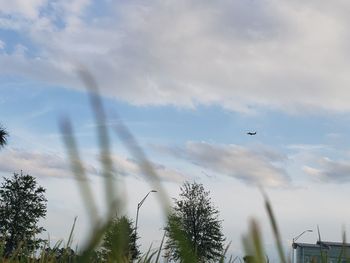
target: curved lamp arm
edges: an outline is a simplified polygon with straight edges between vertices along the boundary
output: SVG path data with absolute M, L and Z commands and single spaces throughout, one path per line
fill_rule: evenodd
M 139 210 L 142 205 L 145 201 L 149 194 L 153 192 L 157 192 L 156 190 L 152 190 L 148 192 L 145 196 L 137 205 L 137 212 L 136 217 L 135 228 L 135 232 L 136 234 L 138 223 L 138 218 Z

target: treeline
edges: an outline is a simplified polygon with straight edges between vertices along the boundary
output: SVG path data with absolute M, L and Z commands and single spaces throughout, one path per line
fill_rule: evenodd
M 212 204 L 209 196 L 209 192 L 205 190 L 202 184 L 185 182 L 181 188 L 180 198 L 174 200 L 174 205 L 168 217 L 167 224 L 164 228 L 165 234 L 161 247 L 156 250 L 157 254 L 150 251 L 148 255 L 141 255 L 137 241 L 140 237 L 136 234 L 136 229 L 132 220 L 126 216 L 114 218 L 105 230 L 100 243 L 91 253 L 89 261 L 98 262 L 128 262 L 150 258 L 159 259 L 160 254 L 168 261 L 180 262 L 184 252 L 191 256 L 195 256 L 198 262 L 217 262 L 223 257 L 225 239 L 222 232 L 221 220 L 219 218 L 219 212 Z M 51 249 L 47 240 L 36 237 L 46 229 L 38 225 L 39 220 L 46 217 L 47 200 L 44 195 L 45 189 L 37 184 L 36 180 L 33 176 L 22 174 L 15 173 L 11 178 L 5 178 L 0 188 L 0 252 L 3 258 L 16 258 L 37 259 L 50 257 L 56 260 L 77 260 L 80 252 L 73 250 L 70 246 L 61 247 L 61 241 Z M 185 252 L 178 242 L 179 234 L 189 241 Z M 72 242 L 68 240 L 68 246 Z

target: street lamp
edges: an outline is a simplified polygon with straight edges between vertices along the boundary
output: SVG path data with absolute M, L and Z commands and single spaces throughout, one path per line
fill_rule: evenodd
M 309 229 L 307 230 L 306 230 L 301 233 L 297 236 L 293 238 L 292 243 L 292 249 L 293 247 L 292 254 L 292 263 L 294 263 L 294 251 L 296 247 L 295 246 L 295 241 L 297 241 L 301 236 L 307 232 L 313 232 L 313 230 Z
M 145 196 L 137 205 L 137 212 L 136 216 L 135 229 L 135 237 L 137 232 L 138 220 L 139 210 L 142 205 L 145 201 L 149 194 L 153 192 L 157 192 L 156 190 L 152 190 L 148 192 Z

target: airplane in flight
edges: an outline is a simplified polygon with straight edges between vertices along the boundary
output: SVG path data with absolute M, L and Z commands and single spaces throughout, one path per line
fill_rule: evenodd
M 257 134 L 256 130 L 255 132 L 247 132 L 247 135 L 253 136 Z

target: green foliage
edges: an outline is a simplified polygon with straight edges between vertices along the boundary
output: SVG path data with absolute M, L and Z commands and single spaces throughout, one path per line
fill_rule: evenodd
M 36 235 L 44 231 L 44 228 L 38 226 L 39 219 L 45 217 L 46 213 L 46 203 L 47 201 L 44 195 L 45 191 L 43 187 L 37 185 L 35 178 L 29 175 L 17 174 L 15 172 L 12 178 L 6 178 L 5 177 L 0 189 L 0 234 L 4 244 L 4 252 L 5 256 L 9 256 L 14 253 L 28 255 L 34 252 L 44 240 L 34 238 Z
M 41 255 L 40 260 L 43 262 L 60 262 L 71 263 L 76 262 L 76 260 L 78 256 L 75 252 L 74 250 L 69 247 L 65 248 L 66 247 L 57 247 L 59 246 L 52 248 L 46 248 Z
M 176 261 L 180 260 L 184 257 L 188 257 L 194 255 L 198 262 L 216 262 L 220 260 L 224 251 L 223 241 L 225 240 L 222 231 L 221 220 L 218 219 L 219 212 L 212 204 L 209 195 L 209 191 L 205 191 L 202 184 L 185 182 L 181 188 L 180 198 L 175 200 L 175 204 L 173 208 L 173 212 L 168 216 L 168 221 L 166 229 L 167 240 L 165 245 L 166 257 L 170 260 Z M 184 237 L 189 243 L 187 250 L 179 246 Z
M 103 261 L 112 262 L 122 262 L 133 261 L 139 257 L 140 253 L 136 244 L 137 238 L 136 234 L 134 230 L 133 224 L 131 220 L 125 216 L 114 219 L 106 230 L 102 245 L 100 251 Z

